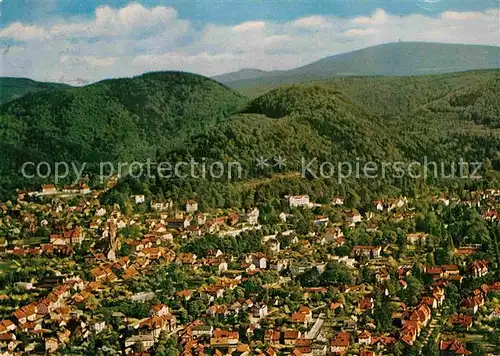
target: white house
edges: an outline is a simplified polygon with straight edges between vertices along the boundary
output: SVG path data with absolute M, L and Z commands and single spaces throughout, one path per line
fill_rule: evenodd
M 345 215 L 345 218 L 346 222 L 353 224 L 361 222 L 362 218 L 361 214 L 356 210 L 352 210 L 354 211 L 347 212 Z
M 256 225 L 258 224 L 259 214 L 259 209 L 255 208 L 254 208 L 246 214 L 246 219 L 250 225 Z
M 198 209 L 198 204 L 197 202 L 192 200 L 188 200 L 186 203 L 186 212 L 189 213 L 193 213 L 197 211 Z
M 333 206 L 340 205 L 344 205 L 344 197 L 338 196 L 336 196 L 332 198 L 332 202 L 331 202 Z
M 288 196 L 289 203 L 290 207 L 294 207 L 309 206 L 310 204 L 310 199 L 308 195 L 300 195 L 298 196 Z
M 131 197 L 134 199 L 134 200 L 136 204 L 141 204 L 145 202 L 145 196 L 143 195 L 135 195 Z

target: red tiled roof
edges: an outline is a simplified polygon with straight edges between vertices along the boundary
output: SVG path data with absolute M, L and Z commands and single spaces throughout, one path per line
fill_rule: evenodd
M 445 341 L 441 340 L 440 343 L 440 351 L 453 351 L 458 355 L 470 355 L 473 353 L 466 349 L 459 339 L 454 339 L 450 341 Z
M 344 347 L 349 347 L 350 343 L 350 334 L 347 332 L 341 332 L 337 334 L 331 342 L 331 346 Z

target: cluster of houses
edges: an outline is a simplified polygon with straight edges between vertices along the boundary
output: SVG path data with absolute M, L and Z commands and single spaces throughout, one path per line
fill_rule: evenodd
M 14 283 L 8 293 L 19 293 L 16 297 L 0 293 L 0 306 L 5 298 L 8 312 L 0 321 L 0 353 L 57 353 L 77 340 L 104 337 L 111 330 L 119 331 L 121 352 L 128 354 L 153 352 L 165 335 L 175 339 L 183 351 L 182 355 L 291 355 L 296 356 L 343 355 L 354 351 L 365 356 L 387 354 L 397 342 L 409 349 L 427 338 L 433 320 L 443 307 L 447 288 L 452 283 L 460 287 L 466 278 L 482 284 L 460 300 L 457 311 L 447 319 L 449 325 L 467 330 L 472 329 L 478 316 L 488 312 L 490 318 L 500 318 L 500 306 L 488 311 L 485 306 L 493 292 L 500 291 L 500 282 L 482 283 L 483 279 L 493 276 L 494 262 L 474 257 L 481 246 L 460 247 L 452 251 L 461 264 L 429 265 L 418 261 L 432 237 L 425 232 L 407 232 L 405 241 L 415 258 L 395 259 L 392 244 L 381 246 L 375 243 L 353 244 L 350 235 L 363 221 L 367 232 L 377 232 L 381 220 L 394 223 L 415 218 L 415 213 L 408 208 L 412 204 L 405 196 L 373 201 L 372 210 L 344 209 L 344 197 L 335 195 L 327 205 L 339 213 L 344 221 L 332 223 L 327 214 L 314 215 L 309 234 L 298 235 L 289 222 L 296 208 L 322 208 L 307 195 L 285 196 L 288 208 L 280 213 L 281 232 L 261 237 L 261 249 L 238 254 L 216 248 L 200 255 L 181 249 L 186 242 L 198 241 L 208 234 L 239 239 L 242 232 L 261 230 L 259 209 L 215 211 L 202 211 L 195 200 L 183 201 L 181 210 L 173 200 L 150 201 L 143 195 L 130 196 L 135 205 L 150 204 L 147 212 L 123 212 L 119 206 L 102 206 L 83 182 L 76 187 L 44 186 L 35 195 L 48 199 L 49 203 L 22 202 L 25 197 L 21 192 L 19 206 L 2 206 L 0 227 L 4 226 L 18 236 L 3 243 L 1 255 L 20 264 L 31 258 L 45 259 L 51 277 L 38 276 Z M 164 265 L 176 268 L 189 275 L 189 282 L 166 299 L 158 300 L 159 290 L 138 288 L 146 277 L 152 279 Z M 300 287 L 295 278 L 315 267 L 322 274 L 328 261 L 336 263 L 354 276 L 351 284 L 340 282 L 332 286 Z M 408 305 L 386 286 L 393 282 L 398 291 L 406 291 L 413 268 L 418 268 L 432 282 Z M 393 333 L 377 333 L 377 321 L 373 317 L 379 292 L 398 306 L 392 313 Z M 112 312 L 113 324 L 97 310 L 110 300 L 147 305 L 148 316 L 135 318 L 118 311 Z M 498 220 L 498 215 L 490 202 L 496 191 L 474 192 L 466 205 L 475 208 L 484 207 L 482 216 L 486 220 Z M 467 355 L 471 353 L 457 337 L 441 337 L 438 345 L 442 355 Z M 182 315 L 195 300 L 205 306 L 196 319 Z M 39 231 L 51 231 L 34 244 L 21 238 L 22 229 L 35 237 Z M 67 194 L 79 195 L 83 200 L 73 207 L 60 198 Z M 273 277 L 273 282 L 258 284 L 257 291 L 249 292 L 248 282 Z M 455 202 L 444 194 L 431 199 L 438 204 L 449 205 Z M 373 282 L 361 281 L 361 267 L 373 276 Z M 299 299 L 292 302 L 286 300 L 298 287 Z M 336 256 L 336 247 L 348 250 L 345 254 Z M 21 299 L 19 290 L 29 298 Z M 332 294 L 343 296 L 333 300 Z
M 85 181 L 82 181 L 76 185 L 66 186 L 59 190 L 54 184 L 48 184 L 42 185 L 40 191 L 18 191 L 18 199 L 21 201 L 27 197 L 39 197 L 54 196 L 58 195 L 64 197 L 79 195 L 87 195 L 93 193 Z

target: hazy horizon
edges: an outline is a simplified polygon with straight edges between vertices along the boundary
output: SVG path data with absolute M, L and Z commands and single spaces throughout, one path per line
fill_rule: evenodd
M 117 77 L 128 77 L 152 71 L 177 70 L 212 76 L 248 68 L 267 71 L 291 69 L 311 63 L 325 57 L 391 42 L 423 42 L 454 43 L 484 45 L 500 46 L 498 4 L 490 1 L 474 2 L 468 1 L 452 4 L 442 1 L 417 0 L 403 4 L 387 1 L 375 1 L 367 3 L 350 3 L 348 7 L 340 1 L 334 1 L 328 6 L 314 3 L 308 8 L 301 0 L 293 7 L 277 8 L 282 4 L 273 0 L 268 4 L 256 4 L 252 9 L 247 2 L 222 1 L 210 7 L 201 1 L 191 2 L 145 0 L 140 2 L 110 1 L 99 2 L 91 1 L 79 6 L 68 7 L 63 0 L 54 0 L 48 4 L 40 5 L 1 3 L 3 25 L 0 29 L 1 76 L 27 77 L 35 80 L 79 84 Z M 25 15 L 26 6 L 36 13 L 37 17 Z

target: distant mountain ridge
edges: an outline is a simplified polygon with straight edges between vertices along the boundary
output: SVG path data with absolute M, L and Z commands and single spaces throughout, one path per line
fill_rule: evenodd
M 239 80 L 255 79 L 269 74 L 270 73 L 262 70 L 245 68 L 235 72 L 226 73 L 212 77 L 212 79 L 216 80 L 223 83 L 228 82 Z
M 492 46 L 436 43 L 422 42 L 398 42 L 379 45 L 328 57 L 298 68 L 284 71 L 273 71 L 269 72 L 245 69 L 243 73 L 237 72 L 220 75 L 213 78 L 236 89 L 261 85 L 274 87 L 284 84 L 298 83 L 318 79 L 322 79 L 340 76 L 406 76 L 447 73 L 483 69 L 495 69 L 500 68 L 500 47 Z M 245 78 L 245 73 L 253 73 L 253 78 Z

